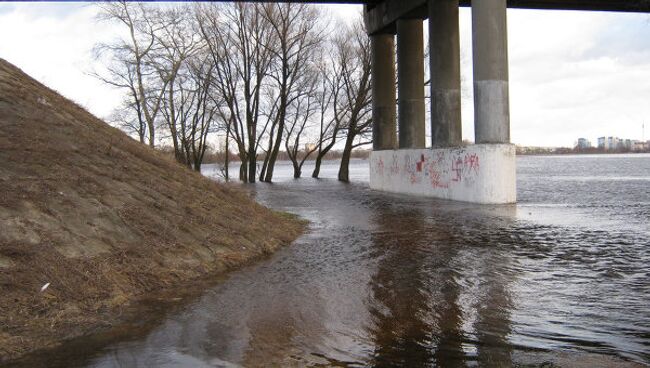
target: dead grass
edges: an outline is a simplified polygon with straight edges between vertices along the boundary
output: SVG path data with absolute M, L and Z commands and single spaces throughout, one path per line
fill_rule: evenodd
M 37 82 L 4 60 L 0 61 L 0 361 L 12 359 L 33 350 L 56 345 L 60 342 L 109 325 L 116 320 L 120 307 L 151 291 L 182 285 L 190 280 L 221 272 L 271 252 L 295 239 L 303 229 L 303 224 L 292 216 L 273 212 L 249 199 L 245 193 L 210 181 L 131 139 L 93 116 L 78 106 Z M 45 283 L 51 283 L 44 293 L 39 290 Z

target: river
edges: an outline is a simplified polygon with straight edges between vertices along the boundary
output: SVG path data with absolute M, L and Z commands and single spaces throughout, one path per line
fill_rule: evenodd
M 181 308 L 165 314 L 156 325 L 132 338 L 48 355 L 51 365 L 90 367 L 340 366 L 562 366 L 633 366 L 650 364 L 650 155 L 523 156 L 517 158 L 518 205 L 476 205 L 377 192 L 369 190 L 367 161 L 357 160 L 351 166 L 351 184 L 336 182 L 337 164 L 328 161 L 322 169 L 323 179 L 293 179 L 290 164 L 281 162 L 276 169 L 276 183 L 245 186 L 258 201 L 273 208 L 297 214 L 311 222 L 308 233 L 267 259 L 232 273 Z M 216 176 L 216 168 L 208 166 L 205 175 Z M 309 165 L 302 171 L 309 177 Z

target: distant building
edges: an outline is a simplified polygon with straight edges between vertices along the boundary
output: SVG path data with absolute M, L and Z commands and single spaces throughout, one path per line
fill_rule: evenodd
M 606 137 L 599 137 L 597 140 L 597 148 L 604 150 L 606 149 Z
M 630 139 L 624 139 L 626 140 L 621 140 L 619 145 L 622 145 L 625 150 L 632 150 L 632 140 Z
M 619 140 L 618 137 L 614 137 L 610 136 L 611 137 L 607 137 L 606 148 L 604 149 L 609 150 L 616 150 L 618 147 Z
M 643 152 L 650 150 L 650 141 L 645 141 L 647 142 L 637 140 L 633 140 L 632 143 L 631 149 L 632 151 Z
M 584 150 L 590 148 L 591 148 L 591 143 L 588 139 L 584 138 L 579 138 L 577 141 L 575 148 L 579 150 Z

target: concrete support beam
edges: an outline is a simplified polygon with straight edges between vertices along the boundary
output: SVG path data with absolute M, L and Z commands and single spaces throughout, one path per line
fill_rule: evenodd
M 459 0 L 429 0 L 428 6 L 429 20 L 429 29 L 431 89 L 431 127 L 432 147 L 442 147 L 459 146 L 462 141 L 461 108 L 460 63 L 459 28 Z
M 392 34 L 378 34 L 371 36 L 371 49 L 372 97 L 373 139 L 373 150 L 391 150 L 397 148 L 396 116 L 395 66 L 394 37 Z
M 423 23 L 421 19 L 399 19 L 397 23 L 397 50 L 398 72 L 398 112 L 399 134 L 399 148 L 425 148 L 425 117 L 424 94 L 424 56 L 423 33 Z
M 506 143 L 510 142 L 509 111 L 508 67 L 506 0 L 482 0 L 472 2 L 473 69 L 474 73 L 474 109 L 475 143 Z
M 432 149 L 410 149 L 387 151 L 373 151 L 370 155 L 370 176 L 369 184 L 371 189 L 399 193 L 477 203 L 492 204 L 516 203 L 516 165 L 515 146 L 511 144 L 478 144 L 465 147 L 436 148 Z

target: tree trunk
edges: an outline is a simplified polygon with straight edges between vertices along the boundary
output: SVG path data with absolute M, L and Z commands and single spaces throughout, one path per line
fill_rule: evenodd
M 354 134 L 348 134 L 342 156 L 338 176 L 338 181 L 349 182 L 349 164 L 354 137 Z
M 265 182 L 272 182 L 274 167 L 279 151 L 282 139 L 282 135 L 284 128 L 284 122 L 282 117 L 278 124 L 277 136 L 276 137 L 272 151 L 269 153 L 270 155 L 268 164 L 266 168 L 266 171 L 264 179 Z
M 153 148 L 154 147 L 155 137 L 154 128 L 153 123 L 149 123 L 148 121 L 149 137 L 149 146 Z
M 297 164 L 297 162 L 293 162 L 294 176 L 295 179 L 297 179 L 301 177 L 301 169 L 300 165 Z
M 320 173 L 320 170 L 322 159 L 324 155 L 321 155 L 320 151 L 316 158 L 315 162 L 315 166 L 312 174 L 312 178 L 318 178 Z
M 228 125 L 227 128 L 226 140 L 225 145 L 225 152 L 224 167 L 224 171 L 225 181 L 228 182 L 229 180 L 229 141 L 230 129 L 230 125 Z
M 241 159 L 241 163 L 239 173 L 240 182 L 241 181 L 245 183 L 248 182 L 248 173 L 247 166 L 248 162 L 247 159 Z
M 255 183 L 256 179 L 256 155 L 254 149 L 254 144 L 251 144 L 251 149 L 249 150 L 248 165 L 248 182 L 251 183 Z
M 320 173 L 320 169 L 322 161 L 326 155 L 334 145 L 335 141 L 333 141 L 322 149 L 321 151 L 320 148 L 316 158 L 314 172 L 313 170 L 312 177 L 314 178 L 318 178 Z

